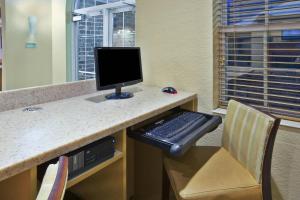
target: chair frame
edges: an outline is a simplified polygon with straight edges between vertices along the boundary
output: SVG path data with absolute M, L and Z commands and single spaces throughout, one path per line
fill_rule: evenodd
M 164 166 L 163 167 L 162 182 L 162 195 L 161 199 L 164 200 L 169 200 L 170 198 L 170 181 L 166 170 Z
M 262 175 L 262 187 L 263 199 L 266 200 L 272 200 L 272 196 L 271 179 L 271 168 L 273 152 L 275 141 L 278 130 L 280 126 L 281 119 L 270 114 L 259 110 L 261 112 L 262 112 L 271 117 L 274 119 L 274 123 L 269 136 L 268 141 L 267 139 L 266 149 L 263 162 Z M 255 108 L 254 108 L 254 109 L 258 110 Z
M 64 190 L 66 185 L 68 173 L 68 158 L 64 156 L 63 156 L 59 158 L 58 165 L 58 170 L 53 187 L 49 195 L 48 200 L 61 200 L 64 193 Z
M 241 101 L 234 99 L 236 101 L 252 108 L 269 116 L 274 119 L 274 123 L 270 132 L 270 134 L 267 140 L 266 145 L 265 154 L 264 154 L 262 170 L 262 192 L 263 200 L 272 200 L 271 176 L 271 168 L 273 152 L 276 137 L 278 130 L 280 126 L 281 119 L 269 113 L 256 108 L 250 105 L 241 102 Z M 170 185 L 170 181 L 167 173 L 164 167 L 163 166 L 162 189 L 162 200 L 169 200 Z

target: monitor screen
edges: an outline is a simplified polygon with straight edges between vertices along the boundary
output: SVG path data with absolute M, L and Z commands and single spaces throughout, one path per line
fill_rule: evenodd
M 100 48 L 95 48 L 96 73 L 97 85 L 97 90 L 108 89 L 135 84 L 142 81 L 143 77 L 142 76 L 142 72 L 141 59 L 140 48 L 136 47 L 104 47 Z

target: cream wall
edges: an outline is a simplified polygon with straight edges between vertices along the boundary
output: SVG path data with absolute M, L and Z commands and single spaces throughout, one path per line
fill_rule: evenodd
M 67 42 L 66 27 L 66 0 L 52 0 L 52 83 L 62 83 L 66 82 L 66 76 L 67 71 L 66 67 L 67 61 L 67 55 L 66 46 Z
M 5 13 L 4 26 L 4 54 L 3 65 L 4 73 L 3 75 L 5 79 L 4 86 L 6 90 L 56 83 L 66 82 L 66 35 L 65 31 L 66 27 L 65 22 L 65 13 L 66 11 L 65 0 L 3 0 L 2 2 Z M 36 37 L 37 43 L 37 48 L 31 49 L 25 48 L 25 44 L 27 40 L 28 32 L 28 16 L 36 16 L 38 20 L 37 25 L 37 33 Z
M 212 67 L 213 63 L 212 56 L 213 56 L 212 41 L 212 15 L 211 0 L 206 0 L 137 0 L 137 16 L 136 21 L 137 45 L 142 46 L 142 51 L 145 80 L 146 83 L 156 85 L 162 87 L 171 85 L 181 89 L 187 90 L 199 93 L 199 104 L 203 110 L 207 111 L 213 109 L 213 71 Z
M 145 78 L 145 83 L 153 85 L 157 85 L 161 87 L 171 85 L 185 90 L 197 92 L 199 96 L 199 110 L 210 111 L 213 109 L 213 57 L 212 0 L 137 0 L 137 22 L 136 26 L 137 32 L 137 45 L 141 46 L 143 55 L 143 67 Z M 300 194 L 299 185 L 300 181 L 300 130 L 281 127 L 275 144 L 272 168 L 273 184 L 274 200 L 300 200 Z M 217 131 L 204 138 L 199 141 L 199 145 L 221 145 L 221 140 L 222 126 Z
M 51 83 L 52 80 L 51 75 L 52 59 L 51 20 L 50 14 L 51 12 L 51 2 L 48 0 L 5 0 L 5 13 L 4 36 L 4 52 L 3 67 L 5 71 L 4 75 L 6 79 L 6 89 L 12 89 L 47 84 Z M 27 40 L 28 32 L 28 17 L 29 15 L 37 16 L 38 20 L 37 28 L 38 30 L 37 38 L 38 47 L 35 49 L 26 49 L 25 44 Z
M 2 52 L 1 51 L 2 55 L 2 66 L 3 64 L 3 58 L 4 54 L 3 50 L 3 46 L 5 46 L 5 44 L 3 40 L 3 39 L 5 35 L 4 31 L 3 33 L 3 29 L 5 22 L 5 9 L 3 9 L 5 6 L 5 0 L 0 0 L 1 17 L 2 31 L 2 50 L 1 48 Z M 2 90 L 6 88 L 6 79 L 4 75 L 6 71 L 5 72 L 5 68 L 1 68 L 2 72 L 2 78 L 1 76 L 2 80 L 1 85 L 2 89 L 1 87 Z

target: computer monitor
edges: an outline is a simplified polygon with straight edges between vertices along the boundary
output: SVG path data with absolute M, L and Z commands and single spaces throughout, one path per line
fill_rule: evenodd
M 97 90 L 116 89 L 115 93 L 106 96 L 107 99 L 124 99 L 133 97 L 133 94 L 128 92 L 121 92 L 121 88 L 125 86 L 133 85 L 143 81 L 142 69 L 140 47 L 99 47 L 95 49 L 95 60 L 96 74 Z

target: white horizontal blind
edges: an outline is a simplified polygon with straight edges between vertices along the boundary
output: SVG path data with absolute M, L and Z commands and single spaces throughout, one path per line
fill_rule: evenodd
M 300 120 L 300 0 L 214 0 L 214 6 L 215 10 L 214 15 L 214 26 L 217 39 L 217 52 L 219 79 L 219 105 L 225 107 L 230 99 L 233 98 L 252 105 L 272 113 L 285 117 Z

